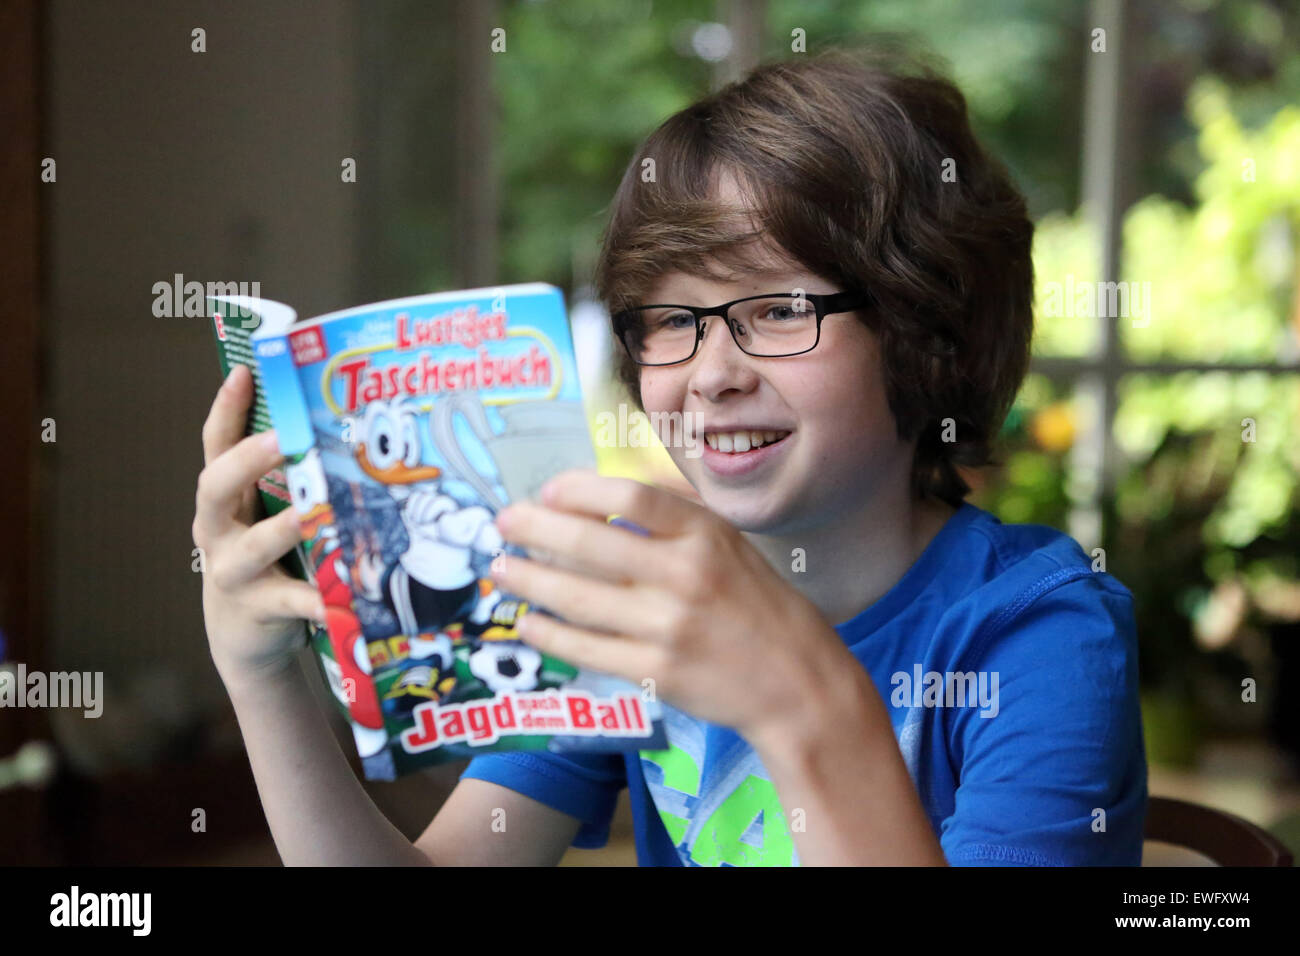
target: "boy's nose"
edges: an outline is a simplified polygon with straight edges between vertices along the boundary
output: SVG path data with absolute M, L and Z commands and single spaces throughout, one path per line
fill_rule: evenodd
M 711 349 L 715 352 L 721 350 L 725 353 L 733 353 L 739 356 L 745 356 L 744 352 L 737 343 L 727 321 L 716 315 L 703 320 L 700 334 L 701 339 L 695 360 L 702 358 Z
M 705 320 L 697 353 L 691 361 L 691 388 L 708 397 L 730 388 L 749 389 L 756 376 L 750 364 L 750 357 L 739 347 L 725 321 L 715 315 Z

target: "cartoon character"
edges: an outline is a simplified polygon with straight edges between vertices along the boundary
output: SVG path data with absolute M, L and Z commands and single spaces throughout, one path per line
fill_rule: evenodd
M 335 522 L 335 517 L 329 498 L 327 481 L 318 450 L 312 448 L 285 466 L 285 476 L 292 504 L 299 517 L 302 541 L 315 541 L 308 556 L 313 570 L 321 564 L 326 554 L 338 547 L 339 542 Z
M 330 690 L 339 702 L 353 717 L 349 721 L 359 755 L 364 758 L 382 751 L 387 743 L 388 737 L 380 714 L 377 727 L 367 726 L 355 717 L 357 705 L 366 696 L 373 702 L 376 695 L 359 693 L 357 684 L 345 684 L 345 670 L 339 660 L 321 657 Z M 372 704 L 374 714 L 379 714 L 377 702 Z M 360 660 L 351 660 L 352 667 L 359 667 Z M 358 642 L 357 647 L 364 651 L 364 642 Z M 349 658 L 342 658 L 343 663 L 349 662 Z M 328 614 L 338 609 L 327 609 Z
M 343 699 L 353 722 L 365 728 L 382 731 L 384 725 L 371 678 L 372 669 L 367 646 L 359 620 L 350 608 L 350 593 L 346 581 L 346 573 L 341 550 L 334 550 L 317 571 L 318 583 L 325 605 L 327 630 L 336 663 L 340 670 L 340 680 L 349 679 L 352 692 Z
M 474 634 L 478 641 L 517 640 L 516 622 L 529 608 L 528 602 L 516 599 L 501 599 L 496 602 L 487 621 L 484 629 Z
M 365 409 L 356 456 L 363 472 L 386 486 L 390 495 L 401 504 L 401 518 L 408 535 L 408 549 L 381 575 L 366 575 L 362 583 L 368 599 L 383 602 L 396 616 L 404 633 L 411 635 L 437 631 L 453 621 L 464 621 L 469 632 L 485 627 L 501 594 L 488 579 L 479 579 L 471 566 L 474 554 L 493 555 L 504 543 L 492 520 L 492 513 L 482 505 L 463 506 L 440 489 L 441 469 L 421 464 L 421 449 L 415 414 L 399 402 L 375 401 Z
M 351 593 L 348 586 L 349 577 L 334 524 L 335 516 L 329 501 L 327 482 L 317 450 L 313 448 L 285 468 L 293 508 L 298 512 L 303 541 L 316 540 L 309 553 L 310 566 L 326 610 L 326 630 L 333 653 L 333 660 L 324 659 L 325 670 L 331 690 L 347 711 L 360 754 L 364 757 L 381 750 L 387 741 L 381 710 L 373 688 L 369 655 L 360 623 L 351 609 Z
M 408 639 L 409 656 L 405 662 L 403 672 L 384 696 L 383 707 L 387 713 L 400 717 L 408 716 L 417 704 L 427 701 L 437 702 L 445 698 L 456 685 L 454 644 L 451 637 L 445 633 L 438 633 L 431 637 L 420 636 Z

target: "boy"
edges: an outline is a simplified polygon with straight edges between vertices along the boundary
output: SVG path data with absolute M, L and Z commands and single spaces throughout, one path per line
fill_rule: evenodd
M 291 514 L 248 525 L 254 479 L 279 462 L 272 443 L 239 437 L 252 385 L 239 369 L 221 390 L 206 426 L 194 532 L 208 555 L 203 594 L 212 655 L 235 704 L 272 832 L 287 863 L 556 863 L 568 846 L 602 846 L 619 789 L 629 786 L 642 865 L 920 864 L 1009 865 L 1139 864 L 1146 797 L 1131 594 L 1066 536 L 1042 526 L 1007 526 L 962 499 L 969 489 L 957 468 L 989 463 L 992 442 L 1027 370 L 1032 324 L 1031 228 L 1020 195 L 971 137 L 960 92 L 927 70 L 833 54 L 766 67 L 669 119 L 641 147 L 616 194 L 596 279 L 622 349 L 619 375 L 644 412 L 679 413 L 703 454 L 667 444 L 701 504 L 635 482 L 570 471 L 496 520 L 505 539 L 555 556 L 551 564 L 510 557 L 493 566 L 501 587 L 561 616 L 524 615 L 520 637 L 541 650 L 654 688 L 665 707 L 669 748 L 625 755 L 489 754 L 474 759 L 446 804 L 412 847 L 366 798 L 318 714 L 292 655 L 302 641 L 297 619 L 322 613 L 313 590 L 283 577 L 272 564 L 297 538 Z M 490 825 L 498 807 L 510 822 L 502 834 Z M 645 535 L 606 524 L 617 513 Z

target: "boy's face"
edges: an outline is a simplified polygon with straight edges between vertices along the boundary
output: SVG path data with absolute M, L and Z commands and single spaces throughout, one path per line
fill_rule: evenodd
M 786 534 L 823 528 L 858 512 L 890 482 L 907 482 L 915 442 L 900 443 L 888 405 L 876 337 L 853 313 L 829 315 L 822 321 L 820 342 L 812 351 L 790 357 L 762 358 L 743 353 L 717 316 L 707 320 L 706 331 L 695 357 L 680 365 L 640 368 L 641 395 L 647 413 L 680 413 L 698 431 L 699 455 L 680 447 L 668 448 L 678 467 L 709 508 L 742 531 L 764 534 Z M 747 296 L 803 289 L 805 293 L 831 293 L 843 290 L 787 261 L 772 263 L 773 272 L 723 283 L 678 272 L 665 274 L 649 293 L 647 302 L 710 306 Z M 755 451 L 729 453 L 713 447 L 712 437 L 718 432 L 779 430 L 790 434 Z

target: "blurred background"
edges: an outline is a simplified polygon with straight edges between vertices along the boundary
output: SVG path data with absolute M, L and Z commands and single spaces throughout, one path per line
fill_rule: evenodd
M 201 425 L 220 379 L 207 319 L 154 316 L 155 282 L 251 281 L 304 315 L 419 292 L 541 279 L 566 290 L 591 416 L 624 400 L 611 383 L 606 318 L 588 286 L 608 203 L 636 144 L 667 116 L 756 65 L 883 33 L 903 35 L 942 58 L 967 96 L 977 134 L 1012 169 L 1036 220 L 1037 325 L 1034 366 L 1005 425 L 1002 464 L 970 477 L 973 502 L 1005 520 L 1063 529 L 1136 596 L 1151 792 L 1224 808 L 1275 832 L 1300 853 L 1300 526 L 1296 506 L 1300 450 L 1300 5 L 1292 0 L 730 0 L 480 0 L 322 0 L 245 4 L 11 0 L 0 12 L 5 213 L 0 384 L 7 448 L 0 503 L 9 546 L 0 550 L 0 660 L 29 670 L 103 672 L 103 717 L 60 708 L 0 710 L 0 863 L 277 863 L 228 700 L 208 656 L 190 534 Z M 366 788 L 405 834 L 418 836 L 454 783 L 461 764 Z M 681 487 L 663 449 L 599 449 L 602 470 Z M 607 850 L 570 850 L 566 864 L 635 863 L 625 799 Z M 348 753 L 351 741 L 318 681 L 323 711 Z

